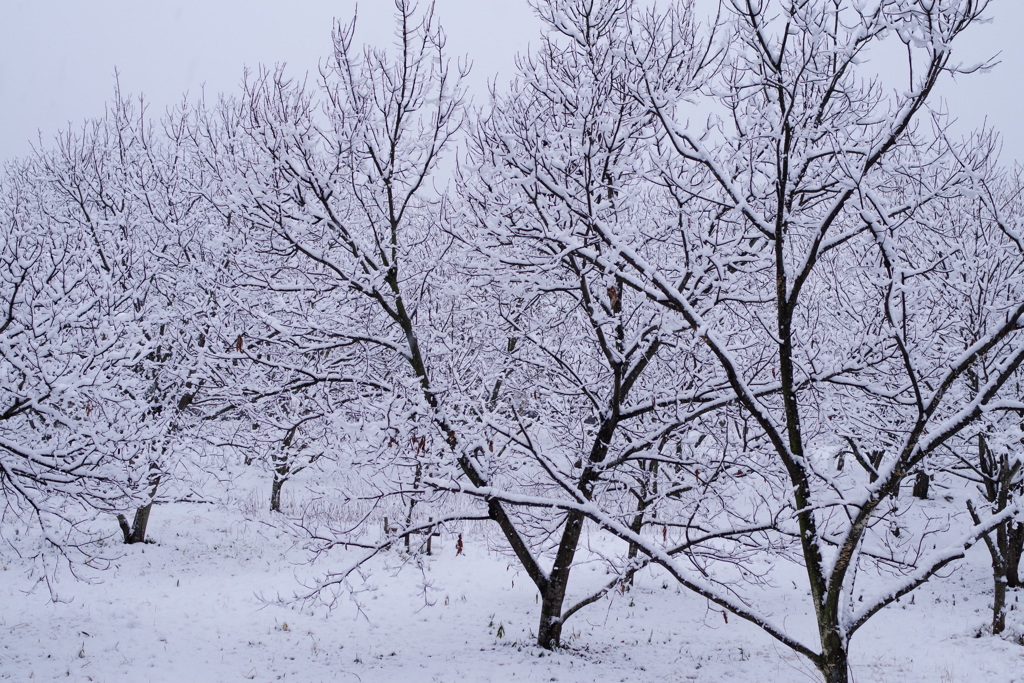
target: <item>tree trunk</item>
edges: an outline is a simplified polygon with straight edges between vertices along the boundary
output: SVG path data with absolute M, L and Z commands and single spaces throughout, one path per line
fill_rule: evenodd
M 630 524 L 630 530 L 634 533 L 639 534 L 643 528 L 645 519 L 645 512 L 646 506 L 639 507 Z M 631 542 L 628 549 L 627 559 L 632 560 L 638 556 L 639 549 L 637 545 Z M 629 582 L 632 584 L 632 577 Z
M 272 487 L 270 501 L 270 511 L 281 513 L 281 492 L 284 484 L 288 479 L 279 475 L 276 471 L 272 483 Z
M 994 590 L 993 597 L 993 606 L 992 631 L 993 635 L 999 635 L 1005 630 L 1006 624 L 1006 608 L 1007 580 L 1005 574 L 1005 567 L 993 567 Z
M 273 451 L 270 456 L 272 465 L 273 475 L 270 503 L 270 512 L 281 512 L 281 491 L 285 482 L 289 479 L 292 473 L 291 471 L 289 454 L 287 450 L 291 443 L 294 432 L 294 427 L 283 440 L 283 445 L 279 451 Z
M 630 530 L 639 535 L 643 528 L 645 521 L 645 517 L 647 505 L 641 504 L 633 518 L 630 525 Z M 628 549 L 627 558 L 631 562 L 639 555 L 639 549 L 637 545 L 631 542 Z M 635 574 L 630 573 L 626 580 L 629 586 L 633 586 Z
M 992 558 L 992 566 L 994 586 L 992 609 L 992 635 L 999 635 L 1005 630 L 1006 622 L 1007 567 L 1007 549 L 1010 544 L 1011 521 L 1007 520 L 995 528 L 987 540 Z
M 118 514 L 117 519 L 123 535 L 125 544 L 145 543 L 149 518 L 161 479 L 158 466 L 151 462 L 149 481 L 150 486 L 149 497 L 149 502 L 136 510 L 131 527 L 123 514 Z
M 650 504 L 650 499 L 657 494 L 658 461 L 651 461 L 648 467 L 644 468 L 644 462 L 639 463 L 641 468 L 650 474 L 650 488 L 645 480 L 639 487 L 641 496 L 638 501 L 636 513 L 631 521 L 630 530 L 639 535 L 643 528 L 646 521 L 646 512 Z M 639 555 L 639 549 L 637 545 L 631 542 L 628 549 L 627 559 L 633 560 Z M 633 586 L 635 574 L 630 573 L 627 580 L 629 585 Z
M 919 499 L 926 500 L 928 497 L 930 482 L 930 477 L 925 471 L 919 471 L 915 474 L 915 478 L 912 492 L 913 496 Z
M 405 521 L 405 528 L 407 529 L 412 526 L 414 510 L 418 501 L 414 494 L 410 499 Z M 413 490 L 418 491 L 422 475 L 422 464 L 417 462 L 414 475 Z M 410 536 L 406 533 L 404 539 L 405 551 L 411 551 Z
M 1005 630 L 1006 620 L 1006 598 L 1010 565 L 1008 561 L 1009 549 L 1012 544 L 1014 532 L 1012 519 L 1001 523 L 984 536 L 984 541 L 990 554 L 994 585 L 992 607 L 992 635 L 999 635 Z M 980 523 L 980 518 L 972 503 L 968 500 L 967 507 L 972 519 L 976 525 Z M 998 511 L 1005 508 L 1005 495 L 996 502 L 1000 507 Z
M 831 637 L 825 639 L 825 643 L 821 657 L 816 663 L 824 678 L 825 683 L 849 683 L 848 650 L 835 632 Z
M 148 523 L 153 503 L 151 502 L 137 509 L 134 516 L 132 525 L 130 527 L 123 513 L 117 515 L 118 522 L 123 534 L 125 544 L 145 543 Z
M 1019 569 L 1021 558 L 1024 553 L 1024 523 L 1009 521 L 1007 525 L 1007 542 L 1005 552 L 1006 565 L 1005 570 L 1007 588 L 1018 588 L 1022 586 Z
M 547 649 L 560 647 L 563 624 L 562 609 L 575 554 L 585 519 L 582 514 L 572 510 L 568 514 L 556 557 L 547 585 L 541 596 L 541 612 L 537 640 L 538 645 Z

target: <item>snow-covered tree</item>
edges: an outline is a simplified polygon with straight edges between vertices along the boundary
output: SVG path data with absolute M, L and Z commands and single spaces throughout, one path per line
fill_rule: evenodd
M 405 498 L 407 512 L 424 493 L 421 482 L 425 460 L 436 456 L 438 449 L 461 449 L 440 384 L 448 381 L 443 368 L 434 369 L 433 344 L 445 344 L 451 333 L 448 293 L 443 286 L 444 257 L 451 241 L 436 227 L 440 206 L 432 181 L 441 155 L 462 123 L 460 92 L 443 53 L 443 39 L 430 12 L 418 14 L 410 3 L 398 2 L 397 50 L 358 50 L 354 45 L 354 25 L 339 25 L 334 33 L 335 53 L 322 68 L 322 81 L 314 84 L 288 78 L 281 68 L 249 77 L 241 101 L 225 104 L 209 137 L 219 177 L 216 201 L 245 246 L 234 258 L 237 297 L 248 328 L 240 331 L 234 360 L 243 368 L 237 405 L 255 417 L 280 413 L 279 425 L 295 425 L 310 418 L 328 425 L 331 438 L 355 444 L 353 459 L 373 469 L 392 457 L 379 485 L 399 487 L 384 497 Z M 398 538 L 417 530 L 397 524 Z
M 475 245 L 473 236 L 500 241 L 503 233 L 484 226 L 500 197 L 488 198 L 486 186 L 476 186 L 476 203 L 448 219 L 431 183 L 440 156 L 462 124 L 457 92 L 442 53 L 443 39 L 429 14 L 417 15 L 409 4 L 399 1 L 398 51 L 355 52 L 352 25 L 336 29 L 334 58 L 323 70 L 323 82 L 315 87 L 274 70 L 250 77 L 242 101 L 220 115 L 231 122 L 231 144 L 220 144 L 221 203 L 249 247 L 236 261 L 252 328 L 239 337 L 238 362 L 245 364 L 247 409 L 255 424 L 272 416 L 282 436 L 310 419 L 340 442 L 351 470 L 362 471 L 382 510 L 390 499 L 404 500 L 404 512 L 391 516 L 384 541 L 367 544 L 366 524 L 347 534 L 321 528 L 310 531 L 327 542 L 369 545 L 369 555 L 429 526 L 465 518 L 493 520 L 543 598 L 538 640 L 545 647 L 559 644 L 563 621 L 593 599 L 565 608 L 567 582 L 580 541 L 584 516 L 526 502 L 451 503 L 462 484 L 475 489 L 493 487 L 526 495 L 567 486 L 585 499 L 603 488 L 618 492 L 622 482 L 650 478 L 651 461 L 666 459 L 677 472 L 666 476 L 664 499 L 701 486 L 674 481 L 685 474 L 686 460 L 650 455 L 671 439 L 649 414 L 709 400 L 701 391 L 649 390 L 645 374 L 662 347 L 661 312 L 585 262 L 559 264 L 545 297 L 519 296 L 515 289 L 544 280 L 546 263 L 526 261 L 511 275 L 502 272 L 517 255 L 496 245 Z M 612 496 L 637 529 L 652 505 L 652 491 L 635 498 Z M 418 518 L 424 504 L 436 511 L 432 519 Z M 346 569 L 328 579 L 337 582 L 349 574 Z M 309 451 L 320 457 L 323 443 Z
M 1021 378 L 1017 375 L 1000 390 L 1000 400 L 991 403 L 976 424 L 963 432 L 949 449 L 952 456 L 948 471 L 961 476 L 977 486 L 967 503 L 972 520 L 981 525 L 984 513 L 1002 515 L 1002 520 L 983 538 L 991 559 L 993 579 L 992 634 L 1001 634 L 1006 627 L 1007 589 L 1020 587 L 1019 566 L 1024 544 L 1024 524 L 1018 514 L 1006 518 L 1006 511 L 1019 505 L 1024 486 L 1024 476 L 1021 471 L 1022 426 Z M 991 235 L 1000 235 L 1016 244 L 1017 250 L 1024 248 L 1019 236 L 1020 210 L 1020 177 L 1001 170 L 991 172 L 970 201 L 940 208 L 943 220 L 965 224 L 975 231 L 972 239 L 962 245 L 962 252 L 949 258 L 959 267 L 946 269 L 950 288 L 955 295 L 955 322 L 962 338 L 977 340 L 994 317 L 1004 316 L 1006 301 L 1017 295 L 1022 264 L 1021 258 L 1008 258 L 1006 242 Z M 994 353 L 990 352 L 965 374 L 965 382 L 972 392 L 992 380 L 1007 349 L 1002 348 Z M 990 135 L 976 138 L 977 150 L 994 149 L 998 142 Z
M 132 500 L 131 464 L 149 433 L 140 427 L 144 413 L 135 397 L 145 391 L 134 370 L 151 348 L 135 322 L 129 292 L 131 281 L 124 262 L 110 258 L 101 235 L 109 226 L 101 215 L 90 212 L 91 221 L 76 220 L 83 208 L 78 197 L 61 191 L 48 164 L 35 157 L 6 165 L 0 184 L 0 235 L 3 265 L 0 269 L 3 314 L 0 326 L 0 483 L 4 498 L 2 534 L 10 544 L 26 538 L 17 551 L 49 561 L 62 556 L 73 562 L 91 560 L 98 551 L 89 544 L 105 535 L 90 523 L 98 512 L 111 512 Z M 92 172 L 86 160 L 93 143 L 68 133 L 59 144 L 80 149 L 79 165 L 65 168 L 67 178 L 80 178 Z M 41 528 L 44 545 L 32 546 L 33 534 L 19 534 L 26 523 Z
M 905 478 L 931 461 L 994 406 L 1024 357 L 1019 325 L 1024 293 L 1015 275 L 1000 285 L 987 317 L 970 337 L 951 324 L 950 307 L 958 304 L 950 278 L 973 267 L 968 256 L 980 239 L 1008 265 L 1021 262 L 1016 241 L 992 221 L 968 225 L 945 214 L 948 203 L 969 202 L 980 190 L 992 165 L 984 150 L 950 142 L 927 104 L 939 79 L 959 70 L 950 45 L 982 15 L 986 2 L 775 3 L 732 0 L 718 28 L 725 42 L 696 42 L 662 15 L 633 13 L 620 27 L 609 54 L 639 68 L 619 70 L 602 99 L 632 100 L 655 120 L 646 150 L 627 156 L 647 177 L 652 194 L 615 195 L 613 164 L 596 180 L 610 188 L 606 207 L 639 200 L 668 207 L 661 221 L 623 221 L 594 210 L 598 195 L 573 191 L 587 173 L 586 154 L 623 132 L 622 119 L 606 115 L 580 136 L 572 123 L 591 103 L 591 89 L 544 87 L 564 83 L 552 74 L 585 69 L 586 61 L 561 61 L 586 52 L 604 18 L 632 3 L 552 1 L 539 4 L 571 50 L 548 53 L 531 87 L 563 110 L 566 124 L 538 116 L 529 131 L 532 144 L 495 136 L 494 175 L 534 193 L 530 201 L 557 204 L 573 221 L 520 220 L 517 230 L 558 238 L 561 254 L 584 261 L 671 313 L 676 343 L 701 348 L 701 386 L 724 387 L 719 440 L 741 419 L 754 434 L 747 452 L 767 459 L 766 470 L 782 472 L 787 485 L 762 492 L 780 514 L 776 532 L 792 538 L 805 573 L 820 642 L 807 645 L 753 607 L 751 594 L 738 600 L 674 560 L 661 546 L 627 528 L 608 511 L 587 503 L 550 497 L 547 503 L 581 511 L 604 527 L 635 543 L 686 585 L 756 624 L 812 661 L 828 681 L 847 681 L 848 640 L 873 614 L 931 577 L 1014 511 L 1008 508 L 959 530 L 928 555 L 923 539 L 942 530 L 924 523 L 911 534 L 894 532 L 895 499 Z M 888 47 L 905 51 L 903 75 L 876 72 L 867 54 Z M 690 82 L 680 91 L 679 68 L 662 68 L 681 54 L 690 54 Z M 902 570 L 903 578 L 884 589 L 878 564 Z M 992 370 L 974 386 L 966 379 L 983 363 Z M 847 453 L 864 467 L 846 467 Z M 707 123 L 687 123 L 688 112 Z
M 540 594 L 539 645 L 559 646 L 566 619 L 651 564 L 810 659 L 829 683 L 847 681 L 849 640 L 875 613 L 925 582 L 984 537 L 993 559 L 995 633 L 1005 624 L 1005 589 L 1015 581 L 1022 546 L 1019 369 L 1024 356 L 1024 243 L 1019 233 L 1019 183 L 998 169 L 990 136 L 952 140 L 945 118 L 928 107 L 938 82 L 960 72 L 951 47 L 985 12 L 987 0 L 831 0 L 827 3 L 729 0 L 705 27 L 688 1 L 658 11 L 634 0 L 536 0 L 546 33 L 536 49 L 520 58 L 517 79 L 469 127 L 452 194 L 443 192 L 443 160 L 464 130 L 462 92 L 433 13 L 396 0 L 398 26 L 392 50 L 356 48 L 354 23 L 335 27 L 333 54 L 315 78 L 297 79 L 281 68 L 249 73 L 239 97 L 171 110 L 154 125 L 143 107 L 117 95 L 106 116 L 7 167 L 0 181 L 0 479 L 7 514 L 36 519 L 50 544 L 67 552 L 89 513 L 137 508 L 134 523 L 120 517 L 126 542 L 143 541 L 151 504 L 205 443 L 231 446 L 271 471 L 270 506 L 323 553 L 342 543 L 365 550 L 360 560 L 327 576 L 317 590 L 331 590 L 380 552 L 445 524 L 474 520 L 492 522 Z M 805 576 L 817 640 L 811 644 L 757 605 L 767 582 L 793 570 Z M 314 486 L 346 500 L 356 524 L 342 524 L 281 507 L 285 482 L 312 465 L 333 473 Z M 569 586 L 587 525 L 619 539 L 603 559 L 614 573 L 604 589 L 580 597 Z M 955 471 L 976 480 L 981 497 L 929 515 L 942 502 L 901 495 L 907 479 Z M 879 69 L 874 58 L 897 53 L 903 67 Z
M 59 138 L 53 146 L 39 148 L 33 161 L 37 169 L 36 184 L 53 202 L 48 218 L 87 236 L 95 256 L 90 264 L 106 283 L 107 295 L 117 308 L 104 314 L 135 331 L 139 357 L 118 367 L 125 400 L 135 402 L 132 467 L 129 482 L 138 492 L 139 503 L 132 524 L 118 514 L 126 543 L 144 542 L 149 515 L 161 485 L 197 468 L 179 468 L 183 456 L 200 452 L 195 438 L 201 422 L 192 403 L 208 379 L 207 338 L 217 332 L 217 300 L 215 285 L 221 243 L 213 238 L 215 231 L 210 205 L 203 199 L 203 167 L 196 156 L 188 153 L 190 108 L 186 105 L 169 111 L 161 121 L 151 121 L 143 104 L 122 96 L 117 90 L 105 116 Z
M 660 70 L 682 93 L 691 90 L 706 65 L 696 58 L 697 50 L 675 50 L 662 63 L 633 61 L 618 44 L 631 21 L 630 3 L 541 3 L 537 9 L 550 30 L 537 51 L 520 58 L 519 77 L 508 94 L 496 94 L 488 115 L 475 126 L 470 155 L 461 176 L 466 214 L 459 237 L 492 262 L 478 273 L 492 297 L 498 293 L 505 331 L 494 336 L 511 339 L 504 388 L 519 400 L 518 410 L 502 424 L 500 412 L 489 419 L 511 449 L 521 451 L 532 465 L 499 480 L 511 506 L 520 490 L 549 497 L 544 504 L 533 498 L 521 502 L 551 518 L 552 499 L 597 506 L 638 535 L 655 519 L 661 526 L 663 540 L 683 538 L 665 552 L 699 564 L 706 551 L 727 562 L 744 556 L 739 541 L 773 526 L 770 505 L 738 506 L 726 481 L 737 470 L 767 476 L 702 428 L 701 416 L 728 406 L 735 395 L 721 378 L 702 376 L 703 349 L 679 341 L 688 324 L 628 286 L 613 270 L 593 257 L 575 254 L 594 222 L 640 233 L 671 217 L 663 208 L 670 195 L 651 182 L 653 117 L 648 107 L 621 87 L 650 69 Z M 544 591 L 538 641 L 544 647 L 556 646 L 565 620 L 604 591 L 563 609 L 562 605 L 586 515 L 581 509 L 569 509 L 564 519 L 555 514 L 560 530 L 549 581 L 554 589 Z M 662 28 L 689 46 L 697 40 L 691 9 L 680 8 L 663 18 Z M 606 591 L 647 563 L 631 543 L 622 556 L 611 560 L 618 571 Z M 480 496 L 500 486 L 495 480 Z

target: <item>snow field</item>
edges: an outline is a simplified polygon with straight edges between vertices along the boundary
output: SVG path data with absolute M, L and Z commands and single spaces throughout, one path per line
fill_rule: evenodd
M 568 683 L 599 681 L 817 681 L 813 667 L 757 630 L 677 588 L 654 571 L 640 575 L 632 591 L 616 592 L 568 621 L 568 648 L 552 653 L 533 646 L 538 608 L 530 580 L 478 530 L 465 536 L 465 554 L 456 557 L 453 537 L 440 537 L 432 557 L 392 553 L 374 564 L 374 572 L 341 597 L 333 610 L 287 600 L 333 564 L 343 562 L 344 552 L 309 563 L 268 514 L 249 514 L 216 505 L 175 503 L 159 506 L 154 513 L 151 544 L 128 547 L 109 570 L 90 574 L 82 582 L 63 575 L 54 586 L 61 601 L 52 603 L 47 589 L 26 577 L 26 566 L 8 560 L 0 577 L 0 679 L 46 681 L 216 682 L 221 681 L 557 681 Z M 857 635 L 852 648 L 854 680 L 860 682 L 1024 681 L 1024 650 L 1012 641 L 977 635 L 988 619 L 990 581 L 983 549 L 975 548 L 962 567 L 945 579 L 934 580 L 876 617 Z M 574 594 L 607 581 L 602 565 L 585 561 L 574 574 Z M 795 575 L 791 597 L 777 585 L 763 594 L 778 599 L 780 611 L 807 603 Z M 1011 630 L 1020 631 L 1020 610 L 1011 611 Z M 1009 598 L 1017 609 L 1020 595 Z

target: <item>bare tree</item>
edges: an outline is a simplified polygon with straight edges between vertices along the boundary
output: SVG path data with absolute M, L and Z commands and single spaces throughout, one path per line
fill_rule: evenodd
M 971 429 L 965 431 L 959 438 L 960 443 L 950 449 L 956 460 L 950 470 L 975 484 L 982 502 L 968 501 L 969 512 L 975 524 L 982 524 L 984 513 L 1002 515 L 1002 519 L 984 539 L 991 558 L 993 579 L 992 633 L 998 635 L 1006 629 L 1007 589 L 1020 586 L 1019 565 L 1024 543 L 1024 525 L 1017 516 L 1005 517 L 1007 510 L 1017 506 L 1024 484 L 1021 471 L 1022 415 L 1020 377 L 1016 377 L 999 392 L 1002 398 L 991 406 Z M 994 315 L 999 316 L 1017 288 L 1022 264 L 1019 259 L 1007 258 L 1005 245 L 991 239 L 989 235 L 997 229 L 1016 243 L 1018 250 L 1024 247 L 1016 233 L 1020 212 L 1020 178 L 1003 172 L 991 178 L 979 188 L 975 201 L 943 211 L 946 220 L 962 222 L 975 228 L 976 236 L 964 247 L 972 250 L 960 261 L 963 267 L 949 276 L 960 301 L 956 309 L 968 339 L 978 339 Z M 966 383 L 974 393 L 992 380 L 1005 349 L 987 354 L 966 374 Z M 994 149 L 998 142 L 990 136 L 977 138 L 979 149 Z
M 660 547 L 583 501 L 532 500 L 579 510 L 656 559 L 684 584 L 754 623 L 813 662 L 828 681 L 847 681 L 849 639 L 873 614 L 930 578 L 1014 512 L 1012 506 L 975 524 L 932 556 L 922 556 L 906 538 L 889 532 L 902 480 L 928 463 L 997 401 L 1000 389 L 1015 375 L 1024 353 L 1019 327 L 1022 292 L 1016 278 L 1001 286 L 992 316 L 971 336 L 949 324 L 948 273 L 963 271 L 974 240 L 984 239 L 1011 264 L 1021 260 L 1014 238 L 991 221 L 968 227 L 939 211 L 948 202 L 969 201 L 992 166 L 985 150 L 951 144 L 926 104 L 942 75 L 958 72 L 949 46 L 982 15 L 986 2 L 775 3 L 734 0 L 725 4 L 728 52 L 719 69 L 682 94 L 673 70 L 642 68 L 615 83 L 623 98 L 634 97 L 657 119 L 658 133 L 651 136 L 652 185 L 668 190 L 678 219 L 639 225 L 619 222 L 591 210 L 593 196 L 569 191 L 565 173 L 586 148 L 568 146 L 556 127 L 537 124 L 537 145 L 497 147 L 495 175 L 532 188 L 576 218 L 570 230 L 542 222 L 522 227 L 559 235 L 564 251 L 592 264 L 680 318 L 678 329 L 709 353 L 705 385 L 727 386 L 765 454 L 788 482 L 775 492 L 787 511 L 777 531 L 793 534 L 806 576 L 820 644 L 807 646 L 753 608 L 683 568 Z M 615 42 L 638 65 L 656 64 L 695 47 L 654 13 L 625 24 Z M 602 9 L 619 3 L 543 2 L 565 39 L 586 46 Z M 905 79 L 892 94 L 865 58 L 870 48 L 894 43 L 907 53 Z M 707 102 L 708 125 L 694 127 L 681 120 L 691 99 Z M 879 591 L 878 561 L 906 572 L 898 585 Z M 985 359 L 993 370 L 973 389 L 965 379 Z M 593 128 L 593 140 L 619 130 L 613 116 Z M 851 451 L 865 467 L 842 469 L 840 454 Z M 579 101 L 568 97 L 557 104 L 570 113 Z
M 267 417 L 269 404 L 304 404 L 278 427 L 310 419 L 329 424 L 364 451 L 347 456 L 366 472 L 375 506 L 401 499 L 405 512 L 390 518 L 383 541 L 366 544 L 366 523 L 352 531 L 309 529 L 329 547 L 339 542 L 368 545 L 364 562 L 399 540 L 442 523 L 468 518 L 493 520 L 542 596 L 538 643 L 557 647 L 565 619 L 600 596 L 589 596 L 566 609 L 567 584 L 583 531 L 584 515 L 490 500 L 465 511 L 451 503 L 451 480 L 527 493 L 567 486 L 585 497 L 617 488 L 650 462 L 650 452 L 667 446 L 670 432 L 653 425 L 652 413 L 710 399 L 700 390 L 653 393 L 646 385 L 646 373 L 663 345 L 657 311 L 585 262 L 566 261 L 550 297 L 527 300 L 510 294 L 507 278 L 472 263 L 479 251 L 457 223 L 476 220 L 465 213 L 445 232 L 438 227 L 444 205 L 429 186 L 440 156 L 461 125 L 457 88 L 450 83 L 442 38 L 429 13 L 419 18 L 408 3 L 400 2 L 397 56 L 373 49 L 356 56 L 351 25 L 336 29 L 334 58 L 324 69 L 318 91 L 275 70 L 251 78 L 233 119 L 241 137 L 223 153 L 223 209 L 245 235 L 251 254 L 239 260 L 240 287 L 250 290 L 250 328 L 240 338 L 237 360 L 247 367 L 252 414 Z M 675 461 L 664 498 L 702 487 L 679 483 L 688 465 Z M 651 508 L 650 492 L 624 511 L 640 529 L 637 508 Z M 522 263 L 521 278 L 531 279 L 544 265 Z M 325 586 L 345 579 L 351 567 L 329 576 Z M 428 505 L 441 513 L 423 520 L 420 511 Z M 492 206 L 477 205 L 478 219 Z M 586 189 L 606 197 L 607 187 Z M 543 555 L 553 553 L 550 571 Z M 543 405 L 560 394 L 564 401 Z
M 117 90 L 104 118 L 88 123 L 80 133 L 68 133 L 52 148 L 41 148 L 37 153 L 43 180 L 59 204 L 52 217 L 88 234 L 96 254 L 95 267 L 108 274 L 110 293 L 121 310 L 108 312 L 130 320 L 146 352 L 131 365 L 122 368 L 126 388 L 138 384 L 125 394 L 139 405 L 135 420 L 146 435 L 136 438 L 132 480 L 141 497 L 131 525 L 122 513 L 117 517 L 126 543 L 144 542 L 152 506 L 162 485 L 182 474 L 181 457 L 197 452 L 198 416 L 192 404 L 207 379 L 205 341 L 216 324 L 215 270 L 218 246 L 211 239 L 210 206 L 204 201 L 202 167 L 187 150 L 190 109 L 187 104 L 169 111 L 161 121 L 151 121 L 141 98 L 137 103 Z
M 677 342 L 687 325 L 626 285 L 607 264 L 574 253 L 594 222 L 641 231 L 665 218 L 648 178 L 653 169 L 648 151 L 654 120 L 649 108 L 621 88 L 624 82 L 651 68 L 673 80 L 681 92 L 691 89 L 711 54 L 679 49 L 661 63 L 632 61 L 617 43 L 629 26 L 631 3 L 542 3 L 536 8 L 550 29 L 537 51 L 520 58 L 519 79 L 508 94 L 496 94 L 489 115 L 476 126 L 462 182 L 467 213 L 458 236 L 494 263 L 477 275 L 488 284 L 484 297 L 498 294 L 504 326 L 493 336 L 510 339 L 508 374 L 502 381 L 513 398 L 512 416 L 491 415 L 489 421 L 511 449 L 521 450 L 536 469 L 517 468 L 515 480 L 503 480 L 511 506 L 517 489 L 583 504 L 596 504 L 639 535 L 652 519 L 685 539 L 666 552 L 697 562 L 717 542 L 716 557 L 738 560 L 743 554 L 736 542 L 728 552 L 723 546 L 772 527 L 770 506 L 736 511 L 720 479 L 751 468 L 703 430 L 701 416 L 730 404 L 735 396 L 725 381 L 701 377 L 702 351 Z M 562 608 L 586 513 L 570 508 L 559 531 L 547 587 L 541 588 L 542 610 L 537 642 L 546 648 L 557 644 L 566 619 L 604 594 L 604 590 Z M 697 40 L 689 6 L 664 16 L 662 27 L 690 46 Z M 630 578 L 648 560 L 638 558 L 638 546 L 633 543 L 615 563 L 620 572 L 606 589 Z M 550 517 L 550 508 L 531 498 L 529 503 Z
M 105 535 L 90 522 L 100 512 L 112 512 L 132 499 L 131 464 L 147 431 L 138 429 L 142 416 L 134 395 L 143 390 L 131 370 L 148 352 L 149 344 L 135 324 L 122 292 L 127 276 L 119 263 L 110 263 L 98 237 L 101 226 L 72 220 L 78 209 L 75 198 L 57 191 L 51 170 L 37 156 L 7 165 L 0 183 L 0 244 L 2 248 L 0 347 L 0 478 L 4 499 L 3 518 L 15 517 L 40 529 L 45 543 L 25 546 L 19 552 L 42 559 L 49 573 L 57 569 L 54 560 L 62 557 L 72 563 L 103 557 L 91 543 Z M 88 152 L 92 142 L 69 134 L 60 141 Z M 81 156 L 82 164 L 64 169 L 77 177 L 91 171 Z M 3 536 L 8 543 L 18 543 L 17 532 Z M 20 529 L 19 525 L 3 524 L 3 530 Z
M 443 451 L 456 452 L 460 465 L 480 484 L 483 480 L 462 446 L 444 384 L 450 377 L 433 366 L 432 346 L 450 345 L 452 329 L 444 320 L 452 315 L 440 275 L 451 240 L 435 228 L 440 204 L 430 183 L 442 154 L 461 125 L 460 91 L 443 52 L 444 39 L 429 11 L 420 15 L 409 2 L 396 2 L 398 21 L 396 50 L 367 50 L 360 55 L 354 44 L 354 23 L 335 28 L 335 55 L 323 66 L 319 87 L 287 78 L 281 70 L 262 72 L 250 80 L 234 121 L 237 143 L 221 148 L 222 209 L 245 234 L 248 250 L 236 257 L 241 286 L 253 292 L 249 318 L 254 327 L 238 338 L 237 358 L 271 381 L 245 390 L 250 400 L 266 400 L 298 391 L 318 396 L 320 414 L 343 434 L 373 452 L 395 451 L 388 477 L 401 484 L 389 497 L 404 499 L 409 512 L 426 493 L 421 484 L 424 468 Z M 511 532 L 520 551 L 527 552 L 499 503 L 489 513 Z M 420 530 L 397 523 L 388 543 Z

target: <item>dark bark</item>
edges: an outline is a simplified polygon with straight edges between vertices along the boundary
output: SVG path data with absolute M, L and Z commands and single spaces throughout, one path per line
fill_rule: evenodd
M 636 512 L 630 524 L 630 530 L 639 535 L 647 521 L 646 516 L 652 497 L 657 495 L 657 489 L 658 461 L 653 460 L 648 463 L 640 463 L 641 470 L 647 471 L 651 476 L 649 481 L 641 481 L 638 487 L 639 493 Z M 634 543 L 630 543 L 626 559 L 632 561 L 639 555 L 639 547 Z M 629 573 L 627 580 L 628 584 L 632 587 L 634 579 L 634 573 Z
M 644 526 L 645 520 L 645 513 L 647 505 L 641 504 L 630 523 L 630 530 L 634 533 L 639 534 Z M 635 559 L 639 553 L 639 547 L 634 543 L 630 543 L 627 554 L 627 559 L 631 561 Z M 628 580 L 629 584 L 633 585 L 633 576 L 630 576 Z
M 405 524 L 406 528 L 412 527 L 414 511 L 417 503 L 417 498 L 414 496 L 410 498 L 406 515 Z M 422 464 L 417 463 L 415 471 L 413 486 L 414 491 L 419 489 L 422 477 Z M 405 550 L 410 552 L 410 537 L 407 533 L 404 538 Z
M 270 501 L 270 511 L 281 513 L 281 493 L 283 486 L 287 479 L 275 471 L 275 475 L 272 482 L 272 487 Z
M 1007 545 L 1005 553 L 1007 588 L 1018 588 L 1022 586 L 1019 569 L 1022 555 L 1024 552 L 1024 523 L 1009 521 L 1007 525 Z
M 1024 525 L 1009 519 L 1002 522 L 983 538 L 990 554 L 993 576 L 992 635 L 999 635 L 1006 629 L 1006 588 L 1020 586 L 1019 566 L 1024 538 Z M 996 454 L 988 447 L 987 438 L 983 434 L 978 436 L 979 469 L 983 475 L 983 490 L 985 498 L 992 506 L 994 512 L 999 513 L 1006 509 L 1020 488 L 1020 464 L 1012 461 L 1006 453 Z M 968 508 L 975 524 L 980 524 L 980 518 L 972 503 L 968 500 Z
M 161 479 L 158 466 L 151 462 L 150 469 L 149 482 L 150 488 L 147 503 L 136 510 L 132 523 L 129 527 L 127 520 L 123 514 L 118 514 L 117 519 L 122 532 L 125 544 L 145 543 L 148 525 L 152 508 L 159 486 Z
M 549 649 L 555 648 L 561 645 L 561 635 L 564 622 L 562 612 L 570 575 L 584 522 L 584 514 L 572 510 L 567 517 L 561 540 L 547 584 L 546 589 L 541 591 L 541 611 L 537 642 L 539 646 Z
M 122 532 L 125 544 L 145 543 L 148 524 L 153 503 L 151 502 L 136 510 L 131 527 L 128 523 L 127 520 L 123 514 L 118 514 L 117 519 Z
M 990 553 L 993 579 L 992 624 L 992 635 L 999 635 L 1005 630 L 1006 622 L 1006 597 L 1008 580 L 1007 575 L 1008 567 L 1006 549 L 1008 545 L 1008 528 L 1011 522 L 1006 520 L 997 526 L 984 537 L 985 544 Z M 967 506 L 974 524 L 980 524 L 980 518 L 973 504 L 969 500 Z
M 273 477 L 270 501 L 270 512 L 281 512 L 281 493 L 284 485 L 292 475 L 291 464 L 287 450 L 290 446 L 298 424 L 289 430 L 282 442 L 282 446 L 280 452 L 272 452 L 271 457 L 273 468 Z
M 992 613 L 993 611 L 992 628 L 993 635 L 998 635 L 1004 632 L 1006 625 L 1006 607 L 1007 581 L 1005 573 L 1005 566 L 997 567 L 993 566 L 993 578 L 994 584 Z
M 912 493 L 914 497 L 924 500 L 928 498 L 930 483 L 930 477 L 925 471 L 918 471 L 915 475 L 914 483 Z
M 816 664 L 826 683 L 849 683 L 849 670 L 847 646 L 841 642 L 838 634 L 833 634 L 833 638 L 827 639 L 836 641 L 832 643 L 826 643 L 821 656 Z

